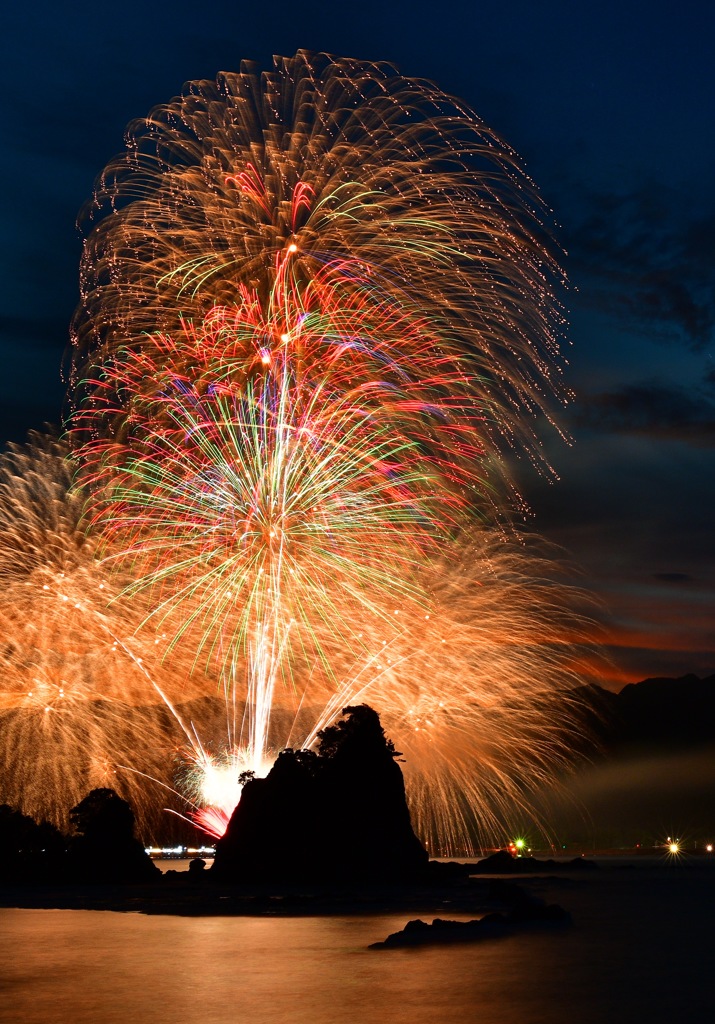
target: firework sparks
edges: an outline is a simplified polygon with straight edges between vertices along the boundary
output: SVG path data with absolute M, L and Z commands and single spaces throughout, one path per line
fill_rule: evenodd
M 96 225 L 87 239 L 81 270 L 82 302 L 75 321 L 75 380 L 85 408 L 84 430 L 105 433 L 103 401 L 93 422 L 90 413 L 108 363 L 149 346 L 147 339 L 165 335 L 179 339 L 183 322 L 201 325 L 215 308 L 252 307 L 254 320 L 266 326 L 263 342 L 243 355 L 269 366 L 277 342 L 294 339 L 297 328 L 331 308 L 331 330 L 314 329 L 329 343 L 336 328 L 344 345 L 400 370 L 419 346 L 428 353 L 433 378 L 450 367 L 444 390 L 450 402 L 466 397 L 483 415 L 482 442 L 495 449 L 499 437 L 542 460 L 541 448 L 525 424 L 538 409 L 548 411 L 551 396 L 561 394 L 558 341 L 563 321 L 554 290 L 562 277 L 543 235 L 544 211 L 514 152 L 470 110 L 425 81 L 405 79 L 388 66 L 300 53 L 293 58 L 277 58 L 275 72 L 259 75 L 249 69 L 190 85 L 184 94 L 129 127 L 129 149 L 104 170 L 87 213 Z M 119 396 L 124 405 L 153 387 L 150 375 Z M 363 337 L 368 320 L 375 330 Z M 301 365 L 300 343 L 294 360 Z
M 399 738 L 413 820 L 431 849 L 455 853 L 468 851 L 475 836 L 490 837 L 529 812 L 530 793 L 568 767 L 570 750 L 578 731 L 578 687 L 587 650 L 594 637 L 588 598 L 565 582 L 566 571 L 531 537 L 524 545 L 483 529 L 450 548 L 448 560 L 424 564 L 421 585 L 430 602 L 422 607 L 406 604 L 362 616 L 362 638 L 366 648 L 350 666 L 344 665 L 342 683 L 335 690 L 313 672 L 301 695 L 302 706 L 294 708 L 292 743 L 312 747 L 320 729 L 334 720 L 348 703 L 365 702 L 379 709 L 387 733 Z
M 75 319 L 73 448 L 90 498 L 87 518 L 120 605 L 131 609 L 138 638 L 156 633 L 164 658 L 217 678 L 230 721 L 223 754 L 205 749 L 196 729 L 184 729 L 195 774 L 186 783 L 215 833 L 238 795 L 237 772 L 265 770 L 270 750 L 297 739 L 306 745 L 348 702 L 371 701 L 405 750 L 419 826 L 434 844 L 459 844 L 475 825 L 491 831 L 508 801 L 524 804 L 526 787 L 564 761 L 570 718 L 565 692 L 575 679 L 575 650 L 584 638 L 584 620 L 566 610 L 574 594 L 548 580 L 550 570 L 507 537 L 510 514 L 523 506 L 510 481 L 502 452 L 513 448 L 550 472 L 530 423 L 565 398 L 558 345 L 563 321 L 556 295 L 562 279 L 544 232 L 544 212 L 514 153 L 467 108 L 426 82 L 403 78 L 388 66 L 300 53 L 260 76 L 248 68 L 201 83 L 130 127 L 128 151 L 110 164 L 97 184 L 81 271 L 82 303 Z
M 110 785 L 130 797 L 143 824 L 150 807 L 138 773 L 120 768 L 128 759 L 141 771 L 166 775 L 161 765 L 172 747 L 160 720 L 151 710 L 161 699 L 148 681 L 148 669 L 169 681 L 155 650 L 154 638 L 136 632 L 141 616 L 118 600 L 117 576 L 102 564 L 96 545 L 80 525 L 85 496 L 71 485 L 74 471 L 66 445 L 51 436 L 33 435 L 27 445 L 12 445 L 0 459 L 0 618 L 4 635 L 0 697 L 0 798 L 31 814 L 66 826 L 68 810 L 93 786 Z M 170 676 L 174 693 L 190 697 L 178 660 Z

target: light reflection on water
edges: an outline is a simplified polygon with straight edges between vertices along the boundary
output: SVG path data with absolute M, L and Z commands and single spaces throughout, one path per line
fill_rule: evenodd
M 710 970 L 713 935 L 712 917 L 715 871 L 648 870 L 603 872 L 585 879 L 533 882 L 540 894 L 571 909 L 576 922 L 572 930 L 524 934 L 478 945 L 391 951 L 368 951 L 366 946 L 405 925 L 406 915 L 288 918 L 180 918 L 84 911 L 0 910 L 0 1021 L 16 1024 L 121 1024 L 131 1022 L 211 1024 L 512 1024 L 553 1024 L 562 1020 L 588 1024 L 624 1024 L 640 1018 L 654 1024 L 712 1019 L 714 984 Z

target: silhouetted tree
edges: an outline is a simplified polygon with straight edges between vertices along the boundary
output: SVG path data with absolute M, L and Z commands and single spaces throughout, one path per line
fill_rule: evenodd
M 34 819 L 7 805 L 0 805 L 0 874 L 11 881 L 34 882 L 52 882 L 61 880 L 66 866 L 67 839 L 52 825 L 46 822 L 37 823 Z
M 111 789 L 99 788 L 90 792 L 70 813 L 70 819 L 77 833 L 72 839 L 71 852 L 73 874 L 77 881 L 108 882 L 135 882 L 150 881 L 161 874 L 134 835 L 134 814 L 129 804 Z
M 129 804 L 110 788 L 98 788 L 93 790 L 77 805 L 70 811 L 70 821 L 76 832 L 89 840 L 95 840 L 103 844 L 111 842 L 123 841 L 134 836 L 134 814 Z
M 362 757 L 377 754 L 394 758 L 401 756 L 395 749 L 393 742 L 386 737 L 377 712 L 367 704 L 345 707 L 342 712 L 345 717 L 335 724 L 327 727 L 318 733 L 320 757 L 331 759 L 337 756 L 349 756 L 354 750 Z

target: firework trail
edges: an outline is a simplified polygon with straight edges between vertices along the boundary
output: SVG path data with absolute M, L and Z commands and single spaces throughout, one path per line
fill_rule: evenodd
M 573 680 L 572 624 L 556 589 L 528 583 L 532 569 L 522 548 L 474 534 L 474 523 L 505 523 L 519 503 L 502 454 L 510 449 L 549 470 L 530 424 L 564 398 L 558 342 L 563 322 L 556 296 L 562 278 L 544 235 L 542 206 L 514 153 L 467 108 L 428 83 L 403 78 L 388 66 L 300 53 L 261 75 L 248 65 L 213 82 L 192 82 L 180 96 L 129 127 L 127 151 L 110 164 L 97 183 L 81 270 L 82 301 L 74 322 L 72 440 L 90 498 L 88 520 L 122 578 L 124 597 L 149 610 L 141 621 L 169 638 L 169 650 L 218 678 L 229 702 L 247 709 L 241 752 L 228 751 L 228 770 L 263 767 L 275 731 L 272 715 L 279 706 L 323 723 L 359 694 L 375 703 L 397 735 L 412 714 L 451 723 L 429 745 L 411 729 L 416 776 L 437 773 L 440 795 L 439 830 L 449 838 L 447 803 L 482 808 L 457 813 L 457 833 L 470 816 L 489 826 L 498 787 L 518 798 L 526 782 L 562 760 L 568 706 L 543 735 L 546 701 Z M 405 670 L 373 669 L 377 643 L 388 646 Z M 529 748 L 514 768 L 497 767 L 519 745 Z M 449 622 L 439 644 L 425 622 Z M 396 609 L 405 624 L 392 636 Z

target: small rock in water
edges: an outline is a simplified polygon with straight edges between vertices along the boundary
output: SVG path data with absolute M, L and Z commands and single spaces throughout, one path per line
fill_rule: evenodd
M 401 931 L 390 934 L 385 941 L 370 944 L 369 949 L 396 948 L 423 945 L 473 942 L 513 934 L 525 925 L 540 924 L 550 925 L 554 924 L 563 925 L 572 923 L 570 914 L 558 905 L 546 905 L 536 902 L 522 902 L 512 908 L 508 914 L 496 913 L 489 914 L 482 918 L 465 922 L 435 918 L 431 924 L 419 919 L 409 921 Z

